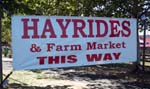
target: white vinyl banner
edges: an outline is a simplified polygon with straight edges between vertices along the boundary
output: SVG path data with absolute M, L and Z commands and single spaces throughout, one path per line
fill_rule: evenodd
M 12 25 L 12 40 L 13 62 L 13 66 L 14 70 L 26 70 L 35 69 L 58 68 L 66 67 L 81 66 L 90 65 L 103 64 L 116 63 L 129 62 L 133 62 L 137 60 L 137 23 L 136 19 L 130 18 L 114 18 L 92 17 L 81 17 L 61 16 L 13 16 L 11 21 Z

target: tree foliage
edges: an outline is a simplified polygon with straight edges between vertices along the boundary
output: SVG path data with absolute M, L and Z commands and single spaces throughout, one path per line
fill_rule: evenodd
M 2 18 L 3 16 L 2 29 L 2 40 L 10 43 L 11 41 L 11 32 L 10 28 L 11 22 L 10 24 L 11 16 L 12 15 L 46 15 L 51 16 L 55 15 L 62 16 L 87 16 L 106 17 L 126 17 L 124 18 L 132 17 L 137 18 L 139 14 L 143 11 L 143 8 L 144 0 L 1 0 L 0 3 L 0 11 Z

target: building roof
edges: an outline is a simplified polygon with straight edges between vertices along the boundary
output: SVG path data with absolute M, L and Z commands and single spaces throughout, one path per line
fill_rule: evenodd
M 145 45 L 146 43 L 145 47 L 150 48 L 150 35 L 146 35 L 146 40 Z M 143 36 L 139 36 L 139 39 L 140 47 L 143 47 L 144 45 L 144 40 Z

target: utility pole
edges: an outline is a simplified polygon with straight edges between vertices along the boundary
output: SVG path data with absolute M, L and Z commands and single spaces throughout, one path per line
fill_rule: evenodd
M 0 82 L 1 86 L 0 84 L 0 89 L 3 89 L 2 80 L 3 82 L 3 70 L 1 69 L 3 69 L 2 56 L 2 24 L 1 20 L 2 18 L 2 14 L 0 14 Z
M 3 89 L 3 69 L 2 56 L 2 17 L 3 13 L 2 15 L 3 12 L 1 12 L 0 15 L 0 89 Z M 0 9 L 5 12 L 10 16 L 13 15 L 11 13 L 2 2 L 2 0 L 0 0 Z M 9 74 L 9 76 L 10 76 L 10 75 Z M 6 79 L 5 78 L 5 80 L 6 80 Z
M 145 71 L 145 61 L 146 47 L 146 36 L 147 24 L 146 20 L 148 19 L 146 19 L 147 15 L 146 17 L 147 13 L 149 13 L 150 9 L 150 1 L 148 0 L 144 0 L 143 10 L 144 10 L 143 14 L 141 15 L 141 19 L 143 22 L 144 29 L 143 38 L 143 54 L 142 58 L 143 56 L 142 61 L 143 59 L 142 63 L 143 67 L 142 65 L 142 70 Z
M 145 70 L 145 55 L 146 51 L 145 53 L 146 49 L 146 19 L 144 19 L 144 27 L 143 40 L 144 41 L 143 44 L 144 45 L 143 48 L 143 58 L 142 61 L 143 59 L 142 66 L 143 64 L 142 69 L 144 72 Z

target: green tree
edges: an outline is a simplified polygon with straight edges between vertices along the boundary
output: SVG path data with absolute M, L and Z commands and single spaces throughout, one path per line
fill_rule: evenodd
M 138 18 L 141 13 L 142 13 L 143 9 L 144 1 L 146 0 L 0 0 L 0 16 L 4 17 L 3 18 L 2 23 L 2 41 L 5 42 L 5 41 L 11 44 L 11 25 L 10 27 L 11 21 L 11 15 L 40 15 L 53 16 L 57 15 L 58 16 L 87 16 L 106 17 L 112 17 L 129 18 L 131 17 Z
M 46 15 L 50 16 L 54 15 L 63 16 L 88 16 L 107 17 L 132 17 L 137 18 L 139 14 L 143 11 L 143 8 L 144 0 L 126 0 L 128 1 L 120 0 L 4 0 L 0 1 L 0 11 L 1 15 L 3 18 L 3 29 L 2 27 L 3 35 L 3 41 L 9 41 L 10 44 L 10 35 L 7 35 L 11 33 L 10 30 L 10 24 L 11 15 L 9 14 L 16 15 L 36 15 L 34 14 L 42 15 Z

